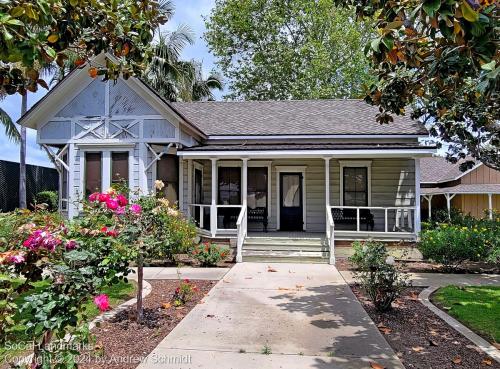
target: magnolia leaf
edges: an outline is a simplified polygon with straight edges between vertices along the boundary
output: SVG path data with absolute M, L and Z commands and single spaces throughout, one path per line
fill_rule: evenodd
M 57 42 L 59 38 L 59 35 L 56 34 L 52 34 L 48 36 L 48 39 L 47 37 L 48 42 L 53 43 Z
M 379 46 L 380 46 L 381 38 L 376 38 L 371 41 L 371 47 L 374 51 L 378 52 L 380 51 Z
M 431 18 L 434 17 L 435 13 L 439 8 L 441 4 L 441 0 L 429 0 L 431 1 L 426 1 L 423 5 L 423 9 Z
M 465 19 L 470 22 L 476 22 L 479 18 L 479 13 L 474 10 L 468 3 L 466 0 L 463 0 L 461 4 L 461 8 L 462 14 Z
M 48 85 L 45 81 L 46 80 L 41 79 L 37 79 L 37 83 L 41 86 L 47 90 L 49 90 L 49 86 Z
M 491 62 L 482 65 L 481 68 L 481 69 L 485 70 L 490 71 L 494 70 L 496 65 L 496 61 L 494 60 L 489 61 Z
M 453 357 L 452 362 L 455 364 L 459 364 L 463 361 L 462 360 L 460 356 L 458 356 L 454 358 Z
M 376 369 L 387 369 L 384 366 L 378 363 L 374 362 L 370 362 L 370 364 L 371 368 Z
M 16 6 L 11 10 L 10 15 L 13 17 L 18 17 L 24 14 L 25 11 L 23 7 L 19 6 Z

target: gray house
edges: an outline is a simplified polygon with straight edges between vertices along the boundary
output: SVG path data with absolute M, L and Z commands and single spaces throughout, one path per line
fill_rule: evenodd
M 420 145 L 418 139 L 428 134 L 422 125 L 405 117 L 395 117 L 394 123 L 382 126 L 375 122 L 376 109 L 359 100 L 272 101 L 171 103 L 164 100 L 138 78 L 106 82 L 89 78 L 87 67 L 74 71 L 20 119 L 20 123 L 37 130 L 37 141 L 49 152 L 60 173 L 61 210 L 69 217 L 78 215 L 77 199 L 95 191 L 105 190 L 118 181 L 125 181 L 131 189 L 146 193 L 154 191 L 154 180 L 165 182 L 164 195 L 197 223 L 201 237 L 230 240 L 236 245 L 236 261 L 285 257 L 295 260 L 334 261 L 334 247 L 355 239 L 370 239 L 415 241 L 420 227 L 419 158 L 432 155 L 436 149 Z

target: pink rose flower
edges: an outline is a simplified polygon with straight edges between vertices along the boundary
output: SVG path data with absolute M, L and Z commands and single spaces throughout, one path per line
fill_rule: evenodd
M 78 245 L 76 241 L 74 240 L 70 240 L 68 241 L 67 241 L 65 246 L 66 250 L 72 250 L 76 249 Z
M 97 201 L 99 195 L 100 194 L 95 192 L 91 194 L 90 194 L 88 198 L 88 199 L 90 202 L 94 202 Z
M 108 209 L 112 210 L 116 210 L 118 207 L 118 201 L 114 200 L 116 199 L 108 198 L 110 199 L 106 200 L 106 205 Z
M 109 299 L 107 295 L 105 294 L 100 294 L 94 298 L 94 302 L 101 312 L 103 312 L 109 309 L 110 308 Z
M 125 208 L 124 206 L 120 206 L 115 210 L 115 214 L 118 215 L 123 215 L 125 212 Z
M 122 206 L 122 207 L 127 205 L 128 204 L 128 200 L 127 199 L 124 195 L 120 194 L 116 196 L 116 200 L 117 200 L 119 205 Z
M 106 193 L 100 193 L 99 195 L 98 193 L 98 198 L 99 202 L 106 202 L 110 199 L 110 195 Z
M 11 263 L 18 264 L 25 262 L 25 258 L 23 254 L 19 253 L 20 254 L 15 254 L 8 257 L 8 259 Z
M 130 211 L 135 214 L 140 214 L 142 211 L 142 207 L 138 204 L 132 204 L 130 207 Z

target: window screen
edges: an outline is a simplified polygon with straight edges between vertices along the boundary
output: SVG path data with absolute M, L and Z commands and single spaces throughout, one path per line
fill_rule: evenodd
M 111 155 L 111 178 L 112 184 L 126 182 L 124 183 L 128 183 L 129 177 L 128 159 L 129 155 L 128 152 L 113 152 Z
M 98 192 L 102 191 L 102 173 L 101 169 L 102 165 L 102 156 L 101 152 L 95 153 L 86 152 L 85 155 L 85 192 L 86 196 L 94 192 Z
M 368 184 L 367 167 L 343 167 L 343 201 L 345 206 L 368 206 Z
M 241 205 L 241 168 L 237 167 L 219 167 L 218 174 L 219 204 L 224 205 Z
M 168 154 L 162 156 L 157 162 L 157 179 L 162 181 L 165 186 L 161 191 L 166 199 L 168 199 L 171 204 L 178 202 L 179 174 L 179 164 L 178 157 L 175 155 Z

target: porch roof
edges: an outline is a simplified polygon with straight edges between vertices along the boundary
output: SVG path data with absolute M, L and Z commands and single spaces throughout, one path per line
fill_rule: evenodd
M 437 188 L 421 188 L 421 195 L 424 196 L 428 195 L 451 194 L 500 194 L 500 184 L 462 184 L 455 186 L 451 187 Z
M 368 143 L 317 143 L 291 144 L 280 143 L 276 144 L 210 144 L 184 148 L 178 151 L 178 156 L 195 158 L 210 157 L 229 157 L 233 158 L 252 157 L 292 157 L 296 156 L 303 157 L 369 156 L 387 157 L 408 156 L 428 156 L 436 151 L 436 147 L 432 146 L 422 146 L 417 143 L 384 143 L 380 144 Z

